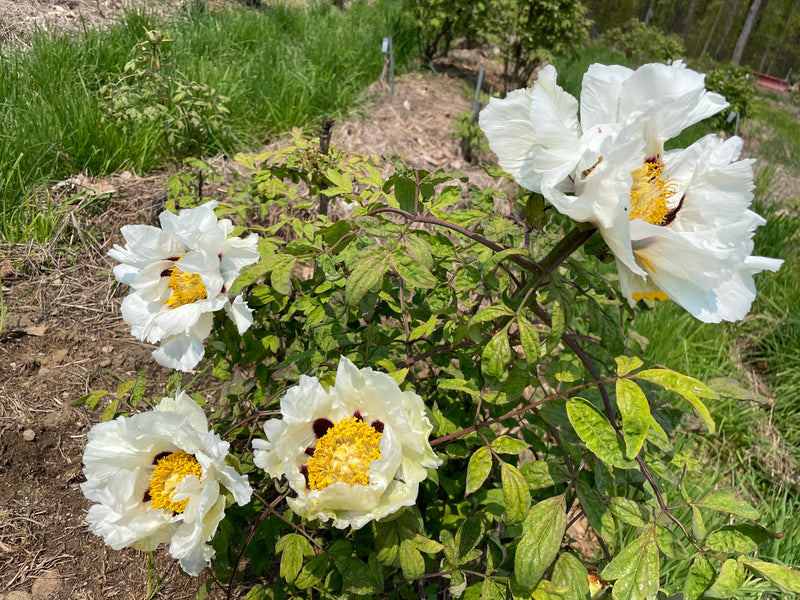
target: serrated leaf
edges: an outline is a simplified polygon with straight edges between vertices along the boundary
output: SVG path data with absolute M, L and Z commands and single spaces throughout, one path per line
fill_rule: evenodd
M 524 478 L 517 468 L 504 462 L 501 462 L 501 480 L 505 510 L 505 519 L 507 523 L 511 524 L 523 521 L 526 517 L 531 501 L 530 491 Z
M 800 572 L 796 571 L 784 566 L 777 564 L 754 559 L 747 559 L 743 561 L 746 566 L 760 575 L 783 589 L 793 593 L 800 594 Z
M 710 493 L 699 501 L 694 503 L 698 506 L 720 512 L 733 514 L 748 519 L 755 520 L 759 519 L 760 515 L 759 511 L 744 500 L 740 500 L 735 497 L 735 492 L 733 488 L 728 488 L 716 491 Z
M 496 452 L 500 454 L 518 455 L 528 449 L 530 445 L 518 439 L 503 435 L 502 435 L 491 442 L 490 447 Z
M 102 421 L 105 422 L 110 420 L 114 418 L 119 402 L 118 398 L 110 402 L 104 411 L 102 417 Z
M 563 495 L 541 501 L 533 507 L 527 515 L 523 524 L 523 536 L 517 548 L 514 560 L 514 570 L 517 583 L 527 590 L 532 590 L 541 579 L 545 571 L 554 560 L 560 548 L 567 524 L 567 519 Z
M 351 273 L 347 279 L 345 290 L 345 301 L 350 306 L 356 306 L 365 295 L 381 281 L 388 268 L 388 261 L 385 256 L 381 256 L 369 255 L 354 266 Z
M 622 441 L 617 435 L 608 419 L 588 401 L 577 396 L 567 401 L 566 405 L 568 418 L 579 437 L 596 456 L 605 463 L 624 469 L 635 468 L 636 462 L 626 460 Z
M 403 539 L 400 545 L 400 565 L 404 578 L 408 581 L 413 581 L 419 579 L 425 573 L 425 566 L 424 559 L 412 540 L 408 539 Z
M 140 368 L 137 367 L 137 377 L 134 385 L 131 391 L 130 404 L 134 407 L 144 399 L 146 388 L 146 377 L 144 371 Z
M 508 330 L 505 326 L 491 338 L 484 348 L 481 357 L 481 370 L 484 376 L 494 379 L 501 379 L 506 374 L 506 370 L 511 361 L 511 350 L 508 335 Z
M 588 582 L 588 573 L 586 568 L 578 558 L 569 552 L 564 552 L 557 560 L 552 573 L 552 582 L 567 588 L 566 600 L 588 600 L 590 594 Z
M 659 587 L 659 554 L 653 528 L 622 549 L 602 571 L 600 577 L 606 580 L 612 581 L 616 580 L 612 590 L 614 600 L 650 600 L 656 597 Z
M 652 369 L 638 372 L 635 377 L 647 380 L 679 394 L 691 404 L 711 434 L 715 432 L 715 425 L 708 409 L 700 398 L 714 399 L 718 398 L 718 394 L 702 382 L 696 379 L 668 369 Z
M 477 449 L 470 458 L 467 470 L 465 492 L 465 496 L 471 494 L 481 487 L 491 471 L 493 459 L 490 451 L 488 447 L 484 446 Z
M 276 552 L 281 554 L 280 567 L 280 575 L 289 583 L 294 582 L 301 570 L 304 556 L 314 556 L 314 552 L 312 546 L 306 538 L 299 534 L 289 533 L 278 540 L 275 548 Z
M 698 554 L 693 561 L 686 579 L 684 587 L 684 600 L 698 600 L 713 582 L 715 573 L 709 561 L 702 555 Z
M 615 360 L 617 367 L 617 376 L 622 377 L 639 368 L 643 365 L 643 361 L 639 357 L 617 356 Z
M 727 552 L 748 553 L 757 549 L 758 545 L 771 537 L 769 532 L 762 527 L 756 525 L 744 524 L 727 525 L 709 534 L 706 543 L 711 549 L 721 552 Z
M 626 446 L 625 457 L 633 461 L 638 454 L 649 432 L 651 417 L 648 401 L 643 391 L 634 382 L 624 379 L 618 379 L 616 383 L 616 395 L 617 405 L 620 411 L 622 419 L 622 431 Z
M 723 563 L 716 581 L 704 592 L 704 597 L 711 598 L 731 598 L 737 593 L 744 581 L 744 572 L 743 565 L 735 559 L 728 559 Z

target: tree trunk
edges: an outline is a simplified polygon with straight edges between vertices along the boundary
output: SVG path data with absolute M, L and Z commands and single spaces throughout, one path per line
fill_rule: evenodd
M 699 2 L 699 0 L 691 0 L 686 14 L 683 20 L 680 29 L 681 36 L 682 34 L 684 37 L 689 30 L 691 26 L 695 12 L 696 12 Z
M 710 33 L 706 36 L 706 40 L 704 44 L 703 48 L 701 52 L 701 56 L 703 56 L 707 53 L 710 42 L 713 37 L 723 9 L 725 5 L 721 4 L 718 10 L 712 25 Z
M 745 22 L 734 49 L 731 61 L 739 65 L 743 55 L 758 12 L 765 0 L 752 0 L 749 10 L 746 17 Z

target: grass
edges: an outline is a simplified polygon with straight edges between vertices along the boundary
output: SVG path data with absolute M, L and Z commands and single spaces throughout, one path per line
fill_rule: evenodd
M 324 116 L 339 117 L 349 110 L 369 83 L 377 79 L 382 69 L 381 39 L 393 34 L 396 64 L 401 68 L 412 56 L 415 38 L 408 22 L 401 15 L 399 3 L 388 0 L 369 6 L 360 2 L 342 12 L 323 2 L 301 10 L 280 5 L 255 11 L 238 6 L 221 15 L 194 7 L 167 20 L 143 11 L 128 10 L 122 22 L 103 31 L 87 30 L 77 37 L 34 36 L 30 50 L 0 52 L 0 232 L 7 242 L 48 237 L 57 221 L 53 208 L 33 201 L 30 195 L 37 185 L 85 171 L 95 175 L 126 169 L 142 172 L 165 165 L 172 153 L 161 128 L 146 124 L 124 130 L 103 117 L 109 111 L 98 97 L 99 89 L 122 78 L 125 64 L 134 57 L 146 30 L 159 29 L 172 41 L 163 43 L 165 64 L 189 80 L 210 86 L 227 99 L 229 114 L 224 132 L 205 141 L 204 150 L 210 154 L 251 148 L 295 126 L 312 126 Z

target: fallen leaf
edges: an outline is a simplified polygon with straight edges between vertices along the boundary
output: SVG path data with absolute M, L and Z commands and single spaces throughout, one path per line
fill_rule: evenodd
M 28 327 L 23 330 L 27 335 L 36 336 L 40 337 L 43 336 L 48 328 L 48 324 L 39 324 L 41 325 L 36 325 Z

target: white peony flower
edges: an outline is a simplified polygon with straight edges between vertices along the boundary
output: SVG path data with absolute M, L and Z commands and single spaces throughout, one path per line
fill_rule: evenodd
M 225 513 L 227 491 L 240 506 L 249 503 L 252 491 L 247 479 L 226 463 L 229 444 L 209 430 L 204 412 L 186 393 L 180 392 L 173 398 L 164 398 L 154 410 L 98 424 L 90 430 L 83 458 L 86 482 L 80 485 L 85 496 L 94 503 L 87 515 L 90 531 L 104 538 L 106 544 L 117 550 L 130 546 L 138 550 L 151 551 L 162 543 L 169 543 L 169 553 L 179 560 L 183 571 L 196 576 L 209 562 L 214 553 L 209 543 Z
M 423 400 L 415 392 L 401 391 L 396 381 L 386 374 L 367 368 L 358 370 L 350 360 L 341 356 L 334 386 L 326 391 L 317 378 L 301 376 L 298 385 L 290 389 L 281 400 L 282 419 L 271 419 L 264 424 L 267 440 L 254 440 L 254 463 L 274 477 L 285 476 L 297 496 L 286 500 L 294 512 L 307 519 L 333 520 L 334 527 L 359 529 L 371 521 L 380 519 L 416 502 L 419 483 L 427 477 L 426 468 L 437 468 L 441 463 L 431 448 L 428 439 L 433 427 L 426 414 Z
M 673 299 L 701 321 L 739 320 L 747 314 L 756 294 L 752 275 L 763 270 L 777 270 L 783 261 L 752 256 L 754 230 L 765 221 L 749 209 L 753 187 L 752 160 L 738 160 L 741 149 L 739 137 L 724 141 L 711 135 L 682 150 L 664 152 L 664 141 L 728 106 L 723 97 L 704 89 L 704 76 L 685 68 L 680 60 L 672 65 L 648 64 L 634 71 L 620 66 L 592 65 L 584 76 L 578 121 L 578 102 L 557 85 L 555 67 L 544 67 L 534 88 L 512 92 L 503 100 L 492 100 L 480 117 L 480 123 L 501 165 L 523 187 L 543 194 L 556 209 L 577 221 L 593 223 L 617 258 L 622 290 L 632 305 L 640 299 Z
M 155 360 L 163 366 L 184 371 L 191 369 L 201 360 L 205 352 L 204 341 L 211 331 L 214 311 L 224 308 L 242 335 L 252 323 L 252 311 L 240 295 L 230 302 L 226 293 L 243 268 L 259 259 L 256 233 L 245 239 L 230 236 L 234 227 L 228 219 L 218 220 L 214 213 L 216 202 L 210 202 L 194 209 L 183 210 L 177 215 L 165 211 L 160 214 L 161 228 L 144 225 L 123 226 L 121 231 L 126 241 L 125 248 L 115 245 L 107 254 L 121 263 L 114 268 L 115 279 L 130 286 L 131 292 L 122 303 L 122 317 L 132 328 L 132 334 L 141 340 L 162 344 L 152 353 Z

